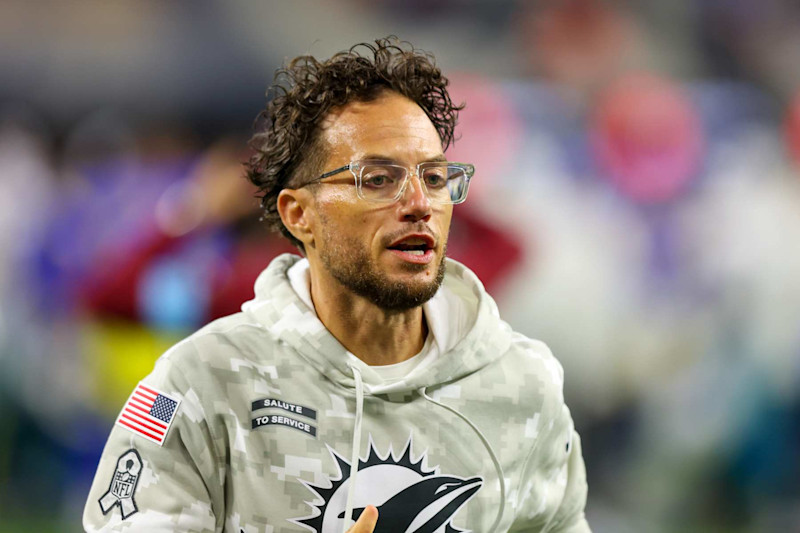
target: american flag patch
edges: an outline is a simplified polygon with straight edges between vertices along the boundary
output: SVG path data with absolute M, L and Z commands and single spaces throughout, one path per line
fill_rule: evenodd
M 180 400 L 174 398 L 153 388 L 139 383 L 127 401 L 115 423 L 162 446 L 176 413 Z

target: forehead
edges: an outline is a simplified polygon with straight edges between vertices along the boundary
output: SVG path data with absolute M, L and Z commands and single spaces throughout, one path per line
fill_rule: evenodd
M 400 161 L 412 163 L 442 156 L 442 143 L 437 131 L 425 113 L 417 104 L 405 97 L 393 92 L 385 92 L 374 100 L 367 102 L 352 102 L 330 113 L 322 125 L 322 137 L 326 144 L 330 160 L 343 163 L 368 156 L 382 156 Z

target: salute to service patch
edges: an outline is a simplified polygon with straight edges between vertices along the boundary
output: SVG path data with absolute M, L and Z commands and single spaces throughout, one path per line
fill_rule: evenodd
M 174 398 L 153 388 L 139 383 L 126 403 L 115 423 L 161 446 L 165 438 L 177 411 L 180 400 Z

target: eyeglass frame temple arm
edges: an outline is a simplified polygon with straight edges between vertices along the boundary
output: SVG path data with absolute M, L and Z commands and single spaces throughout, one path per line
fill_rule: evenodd
M 320 176 L 312 181 L 318 181 L 337 174 L 351 169 L 352 163 L 348 163 L 348 164 L 338 168 L 325 173 Z

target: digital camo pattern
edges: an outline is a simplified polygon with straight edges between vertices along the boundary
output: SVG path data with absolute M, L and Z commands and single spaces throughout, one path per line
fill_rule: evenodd
M 258 278 L 255 300 L 247 303 L 241 313 L 214 322 L 166 352 L 144 383 L 180 400 L 179 410 L 162 447 L 116 426 L 111 432 L 85 509 L 84 524 L 88 531 L 263 532 L 297 532 L 342 530 L 340 512 L 332 512 L 335 486 L 348 476 L 355 408 L 353 360 L 291 289 L 284 272 L 298 259 L 282 255 Z M 478 434 L 463 419 L 424 397 L 422 391 L 469 419 L 483 434 L 500 462 L 506 499 L 498 531 L 590 531 L 583 517 L 587 486 L 579 441 L 562 396 L 562 369 L 543 344 L 513 333 L 498 317 L 496 308 L 471 271 L 450 260 L 443 290 L 471 310 L 469 332 L 422 372 L 413 373 L 404 381 L 386 386 L 366 365 L 362 368 L 365 390 L 360 472 L 355 478 L 359 495 L 373 496 L 387 517 L 413 491 L 417 514 L 405 516 L 407 530 L 489 532 L 500 509 L 500 475 Z M 117 507 L 105 515 L 97 501 L 108 489 L 120 456 L 133 448 L 143 461 L 134 496 L 138 511 L 123 518 Z

